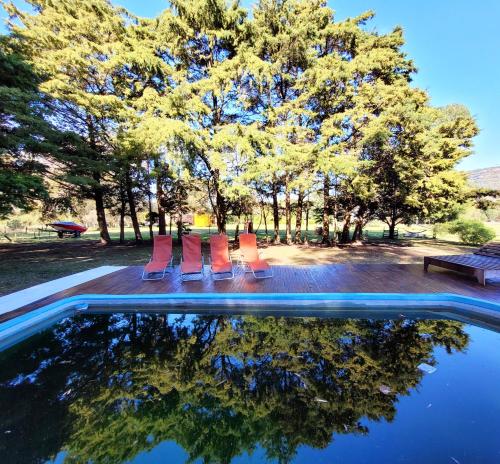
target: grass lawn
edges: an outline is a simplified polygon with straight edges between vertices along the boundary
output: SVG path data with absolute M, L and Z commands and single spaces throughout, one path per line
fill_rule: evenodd
M 116 244 L 107 247 L 98 245 L 98 232 L 91 232 L 78 239 L 34 239 L 25 237 L 14 243 L 6 242 L 0 243 L 0 295 L 5 294 L 60 277 L 103 265 L 142 265 L 148 261 L 151 251 L 151 245 L 148 241 L 138 247 L 131 243 L 122 245 Z M 472 248 L 459 245 L 455 243 L 439 240 L 429 240 L 413 239 L 405 241 L 401 240 L 393 243 L 374 240 L 371 244 L 342 247 L 321 247 L 313 244 L 308 247 L 301 246 L 267 245 L 263 242 L 263 256 L 274 264 L 293 264 L 300 265 L 342 263 L 348 262 L 355 263 L 377 262 L 382 263 L 421 263 L 424 255 L 469 252 Z M 202 234 L 205 242 L 215 229 L 194 229 L 193 231 Z M 180 247 L 174 246 L 174 262 L 178 263 L 180 255 Z M 111 234 L 115 241 L 118 237 L 118 231 L 112 229 Z M 132 230 L 127 230 L 126 239 L 132 239 Z M 370 236 L 376 237 L 381 235 L 376 231 L 371 231 Z M 204 255 L 209 256 L 208 247 L 205 243 Z M 227 232 L 231 236 L 235 231 L 231 227 Z M 144 236 L 148 238 L 148 232 L 144 229 Z M 263 241 L 265 234 L 259 234 Z

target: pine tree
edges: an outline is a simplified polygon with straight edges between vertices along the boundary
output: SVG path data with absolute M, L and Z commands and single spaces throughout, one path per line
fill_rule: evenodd
M 385 95 L 385 109 L 376 120 L 372 121 L 372 127 L 367 133 L 367 143 L 365 147 L 365 155 L 371 164 L 367 172 L 376 185 L 378 206 L 377 216 L 388 224 L 390 238 L 394 238 L 397 225 L 401 223 L 408 223 L 416 219 L 439 221 L 445 220 L 447 215 L 452 215 L 457 203 L 466 201 L 465 179 L 463 175 L 453 170 L 457 163 L 471 152 L 472 139 L 477 133 L 477 127 L 473 119 L 465 108 L 457 106 L 442 108 L 434 108 L 428 105 L 428 97 L 425 92 L 405 86 L 400 87 L 392 86 Z
M 41 0 L 32 0 L 31 5 L 36 10 L 34 14 L 23 12 L 10 3 L 6 9 L 20 24 L 14 21 L 9 24 L 13 36 L 35 70 L 46 78 L 40 85 L 41 90 L 56 101 L 53 122 L 59 128 L 74 131 L 86 143 L 85 147 L 74 147 L 60 161 L 69 170 L 63 179 L 76 187 L 74 191 L 94 200 L 102 244 L 110 243 L 105 211 L 106 179 L 109 175 L 110 169 L 112 140 L 115 133 L 116 120 L 123 116 L 123 102 L 115 91 L 113 77 L 115 68 L 121 66 L 120 60 L 115 60 L 119 50 L 124 46 L 129 17 L 122 9 L 113 7 L 107 0 L 94 0 L 90 2 L 82 0 L 63 0 L 56 2 Z
M 328 21 L 329 10 L 323 7 L 323 2 L 296 0 L 283 1 L 273 0 L 260 0 L 254 11 L 251 39 L 243 52 L 245 63 L 245 71 L 241 85 L 247 109 L 255 120 L 248 134 L 254 142 L 259 140 L 252 132 L 263 131 L 268 137 L 262 137 L 254 155 L 265 158 L 253 163 L 253 177 L 268 182 L 273 204 L 274 242 L 279 243 L 279 214 L 278 197 L 282 191 L 284 195 L 285 229 L 285 238 L 287 243 L 291 243 L 292 210 L 291 195 L 293 190 L 304 188 L 304 179 L 311 179 L 308 175 L 299 176 L 307 169 L 311 155 L 313 138 L 310 130 L 303 124 L 305 120 L 302 109 L 294 104 L 300 95 L 297 82 L 306 70 L 312 65 L 313 59 L 312 49 L 322 28 Z
M 36 206 L 39 201 L 48 200 L 48 186 L 45 180 L 46 168 L 44 158 L 55 153 L 58 147 L 52 143 L 56 135 L 55 131 L 45 119 L 49 115 L 48 102 L 38 90 L 40 80 L 31 67 L 15 50 L 7 37 L 0 37 L 0 218 L 5 218 L 16 209 L 27 211 Z
M 235 159 L 234 140 L 239 135 L 238 124 L 243 116 L 235 82 L 238 75 L 239 64 L 237 58 L 238 47 L 246 33 L 246 12 L 235 2 L 200 0 L 191 1 L 173 0 L 172 5 L 175 15 L 173 21 L 178 32 L 178 44 L 174 49 L 174 54 L 185 74 L 185 79 L 180 90 L 185 88 L 190 97 L 188 114 L 190 132 L 183 134 L 187 157 L 193 175 L 205 179 L 219 232 L 225 232 L 229 206 L 229 198 L 233 174 L 230 169 Z
M 331 12 L 327 26 L 322 30 L 316 46 L 316 59 L 313 67 L 305 73 L 300 83 L 305 92 L 300 102 L 309 112 L 309 125 L 315 132 L 317 145 L 315 151 L 315 168 L 323 176 L 323 242 L 329 244 L 330 198 L 332 177 L 344 177 L 354 169 L 358 159 L 357 148 L 365 127 L 374 115 L 378 114 L 384 108 L 371 105 L 369 99 L 374 89 L 383 84 L 394 85 L 401 81 L 406 82 L 413 70 L 413 66 L 400 49 L 403 44 L 402 32 L 399 28 L 386 35 L 366 31 L 363 26 L 374 14 L 370 12 L 336 24 L 333 20 L 333 12 Z

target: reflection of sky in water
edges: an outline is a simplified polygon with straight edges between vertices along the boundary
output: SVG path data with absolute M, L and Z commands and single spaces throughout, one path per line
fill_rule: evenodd
M 310 464 L 390 463 L 479 462 L 486 464 L 500 463 L 500 355 L 500 333 L 448 321 L 389 321 L 314 319 L 289 319 L 201 316 L 192 314 L 144 315 L 102 315 L 65 319 L 61 323 L 0 356 L 0 463 L 26 462 L 46 447 L 54 450 L 52 462 L 63 463 L 71 447 L 94 446 L 106 454 L 107 441 L 85 443 L 86 438 L 68 433 L 75 424 L 88 429 L 83 435 L 96 432 L 101 441 L 110 433 L 125 434 L 111 447 L 138 448 L 127 462 L 138 464 L 187 462 L 191 451 L 194 463 L 202 463 L 199 447 L 216 456 L 224 448 L 232 449 L 232 463 L 243 464 L 278 461 L 267 459 L 269 448 L 278 445 L 291 450 L 286 462 Z M 422 373 L 417 366 L 428 362 L 438 369 L 431 374 Z M 19 446 L 17 458 L 2 453 Z M 80 410 L 86 418 L 83 423 L 74 422 Z M 192 421 L 196 429 L 184 429 L 185 421 Z M 169 433 L 181 433 L 176 441 L 169 437 Z M 245 442 L 248 432 L 256 441 Z M 162 421 L 171 424 L 162 432 Z
M 187 328 L 191 328 L 193 324 L 193 321 L 197 319 L 199 315 L 193 314 L 168 314 L 167 320 L 169 324 L 172 324 L 176 322 L 180 324 L 182 326 Z

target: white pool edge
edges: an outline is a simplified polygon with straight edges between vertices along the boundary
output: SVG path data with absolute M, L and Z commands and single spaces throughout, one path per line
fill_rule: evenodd
M 112 273 L 125 268 L 127 266 L 102 266 L 91 269 L 57 279 L 34 286 L 0 297 L 0 314 L 4 314 L 13 311 L 59 292 Z M 15 273 L 15 269 L 12 271 Z

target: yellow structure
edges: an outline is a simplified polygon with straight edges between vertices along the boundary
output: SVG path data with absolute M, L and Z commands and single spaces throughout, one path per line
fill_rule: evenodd
M 211 224 L 210 215 L 206 213 L 202 213 L 202 214 L 195 213 L 193 223 L 194 221 L 194 227 L 209 227 Z

